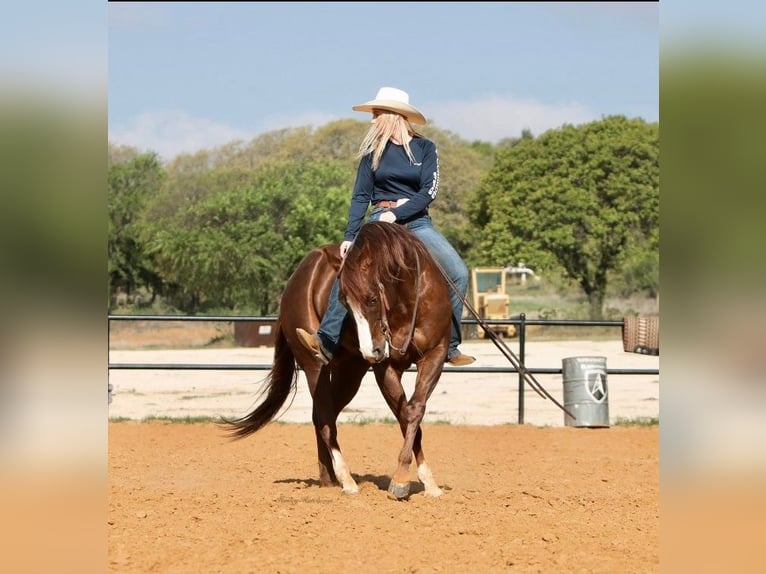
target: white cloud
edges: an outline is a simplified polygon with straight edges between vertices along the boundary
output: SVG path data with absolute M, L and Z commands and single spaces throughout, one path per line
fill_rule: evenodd
M 546 104 L 530 99 L 494 96 L 467 101 L 434 102 L 426 104 L 423 109 L 428 109 L 427 118 L 437 126 L 454 132 L 467 140 L 480 140 L 495 143 L 505 138 L 520 136 L 523 129 L 528 129 L 536 136 L 548 130 L 567 124 L 577 125 L 598 119 L 599 115 L 580 104 L 574 103 Z
M 320 112 L 306 112 L 294 115 L 276 114 L 260 118 L 258 129 L 246 130 L 209 119 L 192 116 L 181 110 L 166 110 L 140 114 L 129 122 L 109 125 L 109 140 L 116 144 L 132 146 L 144 151 L 154 151 L 164 160 L 170 160 L 182 153 L 193 153 L 205 149 L 210 149 L 236 141 L 248 142 L 260 133 L 292 127 L 314 126 L 319 127 L 341 118 L 336 115 Z M 523 129 L 529 129 L 535 136 L 566 123 L 575 125 L 599 119 L 599 115 L 576 103 L 545 104 L 529 99 L 490 96 L 478 100 L 425 103 L 422 109 L 429 110 L 427 117 L 435 126 L 452 131 L 467 140 L 480 140 L 495 143 L 505 138 L 520 136 Z
M 166 110 L 140 114 L 126 124 L 114 124 L 109 126 L 109 140 L 115 144 L 131 146 L 143 151 L 155 151 L 165 162 L 183 153 L 193 153 L 205 149 L 210 149 L 236 141 L 248 142 L 261 133 L 293 127 L 313 126 L 318 127 L 339 119 L 339 116 L 318 112 L 306 112 L 298 115 L 276 114 L 262 118 L 260 127 L 255 130 L 245 130 L 204 118 L 194 117 L 180 110 Z
M 117 125 L 109 127 L 109 139 L 117 144 L 135 147 L 143 151 L 154 151 L 166 161 L 182 153 L 193 153 L 203 149 L 209 149 L 238 140 L 248 141 L 254 137 L 252 133 L 204 118 L 195 118 L 185 112 L 176 110 L 168 110 L 160 112 L 142 113 L 127 125 Z

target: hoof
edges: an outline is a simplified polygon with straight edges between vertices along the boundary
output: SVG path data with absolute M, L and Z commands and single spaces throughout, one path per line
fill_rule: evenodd
M 388 488 L 388 494 L 389 498 L 397 500 L 401 500 L 406 499 L 409 495 L 410 486 L 409 483 L 397 484 L 391 481 Z
M 343 488 L 342 490 L 342 494 L 345 495 L 349 495 L 353 496 L 354 495 L 358 495 L 360 491 L 358 486 L 356 486 L 352 488 Z

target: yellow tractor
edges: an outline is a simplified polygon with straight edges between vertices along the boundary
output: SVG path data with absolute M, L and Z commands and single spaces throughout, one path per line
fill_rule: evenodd
M 482 319 L 498 320 L 510 318 L 509 297 L 506 288 L 506 275 L 509 268 L 503 267 L 478 267 L 472 269 L 471 278 L 472 304 Z M 517 331 L 516 326 L 509 323 L 509 325 L 487 325 L 494 332 L 501 336 L 514 337 Z M 477 335 L 481 338 L 486 338 L 487 334 L 481 326 L 477 326 Z

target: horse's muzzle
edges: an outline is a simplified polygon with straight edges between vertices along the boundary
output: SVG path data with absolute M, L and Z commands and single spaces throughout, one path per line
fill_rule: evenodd
M 372 356 L 366 356 L 365 359 L 372 364 L 376 364 L 381 362 L 385 360 L 389 357 L 389 346 L 388 341 L 384 341 L 382 345 L 374 345 L 372 351 Z

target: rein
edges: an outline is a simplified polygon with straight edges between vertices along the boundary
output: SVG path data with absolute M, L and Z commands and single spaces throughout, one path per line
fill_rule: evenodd
M 574 420 L 578 418 L 555 399 L 535 378 L 521 362 L 502 339 L 491 329 L 487 326 L 478 313 L 462 294 L 455 284 L 437 261 L 435 262 L 450 287 L 462 301 L 466 309 L 470 312 L 487 335 L 505 356 L 516 370 L 521 374 L 529 386 L 542 398 L 547 398 Z
M 390 308 L 382 282 L 378 282 L 378 288 L 381 299 L 381 318 L 382 330 L 390 347 L 403 355 L 405 354 L 411 341 L 413 339 L 420 296 L 420 276 L 421 272 L 419 256 L 416 252 L 416 265 L 417 271 L 416 275 L 415 288 L 416 297 L 412 315 L 409 333 L 402 348 L 397 347 L 393 343 L 391 330 L 387 318 L 387 312 Z

